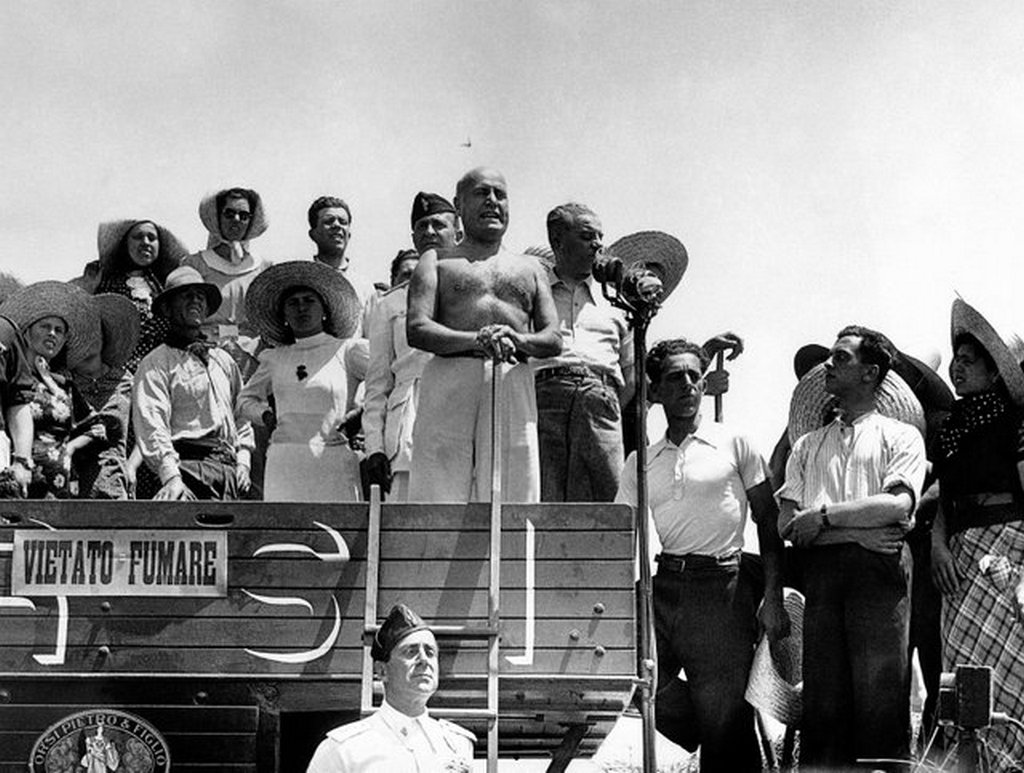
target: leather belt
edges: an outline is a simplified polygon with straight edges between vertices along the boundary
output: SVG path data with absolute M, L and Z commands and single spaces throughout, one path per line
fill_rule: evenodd
M 982 493 L 967 494 L 956 497 L 955 500 L 956 504 L 962 506 L 979 506 L 984 507 L 998 505 L 1013 504 L 1014 500 L 1013 494 L 1009 492 L 980 492 Z
M 655 559 L 661 570 L 680 573 L 688 570 L 728 569 L 740 566 L 741 552 L 722 557 L 718 557 L 699 554 L 690 554 L 678 555 L 659 553 Z
M 613 379 L 610 375 L 601 373 L 583 365 L 572 365 L 570 366 L 557 366 L 545 368 L 536 372 L 535 377 L 535 383 L 541 383 L 553 379 L 579 380 L 590 379 L 599 381 L 607 385 L 615 385 Z

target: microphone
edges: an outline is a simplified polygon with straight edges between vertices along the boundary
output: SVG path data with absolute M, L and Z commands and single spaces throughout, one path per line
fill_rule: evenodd
M 601 253 L 595 259 L 592 270 L 594 278 L 604 285 L 611 285 L 619 296 L 634 306 L 653 306 L 658 304 L 662 297 L 664 286 L 659 275 L 642 262 L 637 261 L 626 266 L 621 258 L 607 253 Z

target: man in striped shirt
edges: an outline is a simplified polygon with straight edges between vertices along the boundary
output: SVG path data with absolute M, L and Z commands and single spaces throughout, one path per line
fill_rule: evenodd
M 909 529 L 927 468 L 923 438 L 913 426 L 877 413 L 874 394 L 898 355 L 886 336 L 864 327 L 850 326 L 841 330 L 825 364 L 825 390 L 838 399 L 838 416 L 828 424 L 797 439 L 787 465 L 785 483 L 780 491 L 779 533 L 800 548 L 806 603 L 804 625 L 804 708 L 801 729 L 801 766 L 831 770 L 853 765 L 857 759 L 909 759 L 910 726 L 908 650 L 910 554 L 902 538 Z

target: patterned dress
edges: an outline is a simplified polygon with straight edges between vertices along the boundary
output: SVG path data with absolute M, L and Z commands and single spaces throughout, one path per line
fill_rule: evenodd
M 74 385 L 64 374 L 52 373 L 36 382 L 32 392 L 31 411 L 34 423 L 34 433 L 32 451 L 34 466 L 28 492 L 29 498 L 69 498 L 71 494 L 71 471 L 65 466 L 64 451 L 77 421 L 85 419 L 90 413 L 89 407 L 81 397 Z
M 168 320 L 154 315 L 152 308 L 152 299 L 162 291 L 162 285 L 151 271 L 145 269 L 137 274 L 122 274 L 103 278 L 96 293 L 115 293 L 126 297 L 133 302 L 139 313 L 141 323 L 139 341 L 124 367 L 128 372 L 133 373 L 144 356 L 164 342 L 168 329 Z
M 993 709 L 1024 720 L 1024 610 L 1020 609 L 1013 594 L 1024 573 L 1024 500 L 1016 464 L 1024 458 L 1024 421 L 1002 397 L 991 392 L 958 400 L 940 435 L 937 466 L 950 549 L 961 581 L 956 593 L 945 597 L 942 620 L 944 669 L 952 672 L 957 665 L 990 666 L 993 670 Z M 1015 728 L 1003 724 L 981 732 L 993 762 L 993 770 L 1008 771 L 1024 763 L 1024 740 Z

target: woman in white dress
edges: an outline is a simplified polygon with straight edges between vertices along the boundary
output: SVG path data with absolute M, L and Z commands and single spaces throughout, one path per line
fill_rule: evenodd
M 351 338 L 359 324 L 359 302 L 352 286 L 338 271 L 314 261 L 292 261 L 271 266 L 255 278 L 246 295 L 246 315 L 272 349 L 262 351 L 257 369 L 240 395 L 240 410 L 253 424 L 266 426 L 272 432 L 267 457 L 264 491 L 266 501 L 307 501 L 318 502 L 357 501 L 360 497 L 359 460 L 341 428 L 352 405 L 355 389 L 364 376 L 368 357 L 366 340 Z

